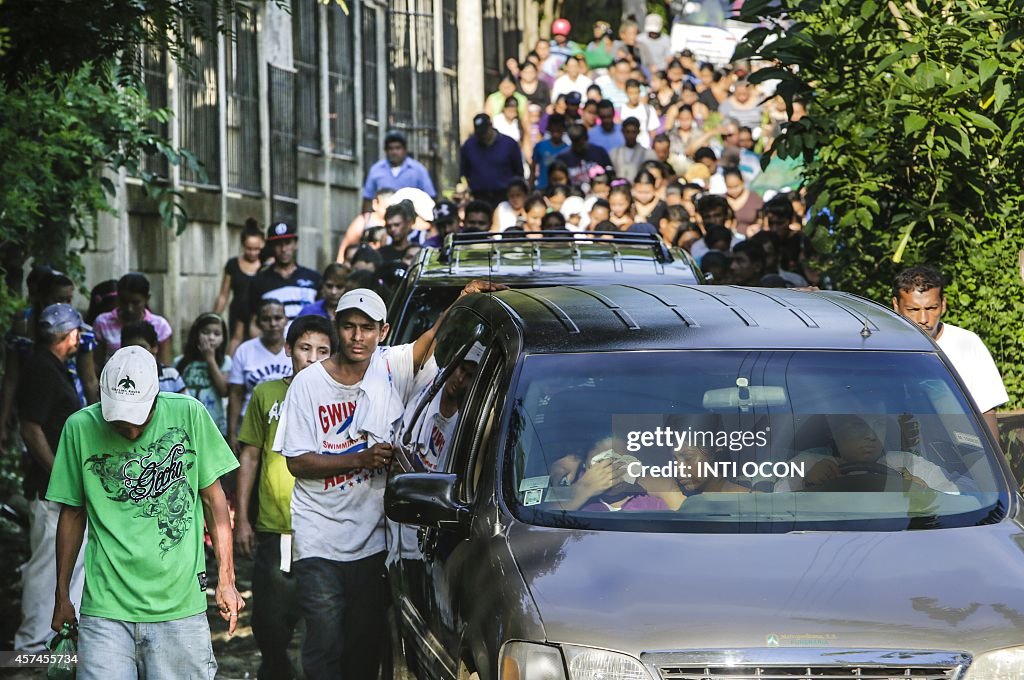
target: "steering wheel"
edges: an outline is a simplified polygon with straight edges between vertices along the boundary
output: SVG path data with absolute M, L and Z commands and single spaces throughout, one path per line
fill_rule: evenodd
M 875 462 L 859 462 L 855 463 L 843 463 L 839 465 L 839 476 L 831 480 L 806 488 L 818 492 L 832 492 L 836 491 L 851 492 L 872 492 L 904 488 L 905 480 L 900 473 L 885 465 Z

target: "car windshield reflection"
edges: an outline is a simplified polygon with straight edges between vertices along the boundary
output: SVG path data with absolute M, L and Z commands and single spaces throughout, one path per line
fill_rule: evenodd
M 985 432 L 949 371 L 934 354 L 897 352 L 759 351 L 678 351 L 527 356 L 519 382 L 505 487 L 511 505 L 522 520 L 543 525 L 636 531 L 781 532 L 803 530 L 896 530 L 964 526 L 999 520 L 1008 504 L 1010 489 Z

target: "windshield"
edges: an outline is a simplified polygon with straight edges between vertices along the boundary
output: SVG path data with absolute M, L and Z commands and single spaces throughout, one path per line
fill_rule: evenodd
M 923 353 L 795 351 L 680 351 L 534 355 L 526 358 L 520 376 L 504 482 L 505 494 L 520 520 L 543 525 L 639 531 L 780 532 L 799 530 L 891 530 L 952 527 L 999 521 L 1007 507 L 1010 490 L 987 440 L 954 379 L 936 355 Z

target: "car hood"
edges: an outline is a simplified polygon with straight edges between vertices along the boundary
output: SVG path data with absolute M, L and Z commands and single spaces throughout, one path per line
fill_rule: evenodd
M 1024 642 L 1024 531 L 1019 523 L 1008 520 L 995 525 L 922 531 L 719 535 L 579 531 L 515 524 L 509 531 L 509 544 L 542 618 L 547 641 L 614 649 L 633 654 L 654 650 L 781 646 L 796 647 L 937 649 L 977 653 Z

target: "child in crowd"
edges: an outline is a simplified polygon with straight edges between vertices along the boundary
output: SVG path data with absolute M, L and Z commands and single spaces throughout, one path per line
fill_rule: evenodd
M 650 170 L 641 170 L 636 176 L 631 192 L 634 202 L 634 210 L 636 221 L 645 222 L 657 226 L 664 217 L 667 206 L 657 195 L 657 178 Z
M 257 324 L 261 335 L 242 343 L 235 352 L 229 375 L 228 434 L 229 442 L 236 451 L 238 428 L 254 388 L 264 381 L 291 376 L 292 364 L 285 351 L 284 332 L 287 321 L 283 304 L 275 299 L 262 299 L 257 310 Z
M 239 494 L 235 517 L 234 540 L 239 554 L 244 557 L 254 557 L 252 583 L 253 601 L 252 625 L 254 637 L 261 653 L 261 662 L 257 677 L 292 678 L 291 665 L 287 651 L 301 614 L 295 580 L 290 569 L 291 520 L 290 503 L 294 482 L 285 458 L 272 449 L 280 421 L 280 411 L 293 376 L 305 368 L 330 356 L 337 348 L 338 341 L 332 322 L 317 314 L 297 317 L 290 325 L 285 343 L 285 352 L 291 361 L 292 375 L 264 382 L 255 387 L 238 436 L 241 447 L 237 489 Z M 251 522 L 250 503 L 258 479 L 259 488 L 255 522 Z
M 98 346 L 97 370 L 101 369 L 107 358 L 123 345 L 122 338 L 122 330 L 125 325 L 139 321 L 145 321 L 154 329 L 157 338 L 158 348 L 155 353 L 159 361 L 168 365 L 171 360 L 171 346 L 172 328 L 165 318 L 151 312 L 148 308 L 150 297 L 150 282 L 142 273 L 129 273 L 121 277 L 117 283 L 117 307 L 112 311 L 101 314 L 95 320 L 94 329 Z
M 634 206 L 630 182 L 623 180 L 615 180 L 615 186 L 611 187 L 608 200 L 611 214 L 609 220 L 621 231 L 626 231 L 634 222 Z
M 157 358 L 159 388 L 160 392 L 168 392 L 184 394 L 186 389 L 185 384 L 176 368 L 162 363 L 158 358 L 159 346 L 157 332 L 150 322 L 142 320 L 127 323 L 121 330 L 121 346 L 138 346 L 148 350 Z
M 591 231 L 596 230 L 597 225 L 610 220 L 610 205 L 607 200 L 598 197 L 592 204 L 589 214 L 589 226 Z
M 655 108 L 642 98 L 641 82 L 631 79 L 627 81 L 625 90 L 627 97 L 627 103 L 621 107 L 619 114 L 620 120 L 625 120 L 629 118 L 636 118 L 640 126 L 640 132 L 637 138 L 638 143 L 645 148 L 650 148 L 653 135 L 661 126 L 660 119 Z
M 563 203 L 570 195 L 568 186 L 563 184 L 550 184 L 544 193 L 548 209 L 553 212 L 557 212 L 561 211 Z
M 232 360 L 225 352 L 228 336 L 227 323 L 217 314 L 209 312 L 200 315 L 192 324 L 183 354 L 175 359 L 175 365 L 185 384 L 186 393 L 202 402 L 207 409 L 222 435 L 227 436 L 227 419 L 223 402 L 228 395 L 227 377 L 232 365 Z
M 297 316 L 316 315 L 333 321 L 335 309 L 345 287 L 345 281 L 350 271 L 347 266 L 336 263 L 331 263 L 323 271 L 319 300 L 303 307 Z

